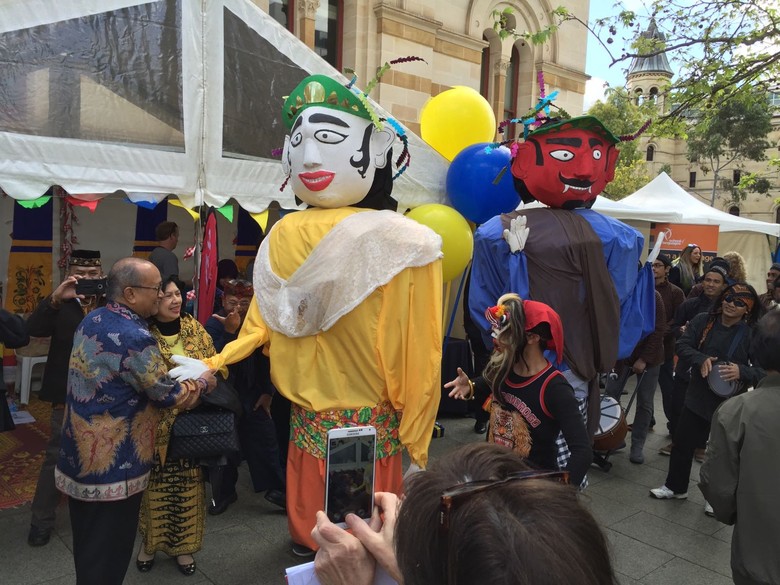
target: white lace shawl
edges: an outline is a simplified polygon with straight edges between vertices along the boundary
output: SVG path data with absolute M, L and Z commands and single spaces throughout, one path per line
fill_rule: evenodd
M 392 211 L 361 211 L 345 218 L 329 232 L 288 280 L 284 280 L 274 273 L 270 263 L 269 244 L 273 239 L 270 234 L 262 243 L 258 253 L 254 274 L 255 295 L 264 321 L 274 331 L 290 337 L 304 337 L 328 330 L 342 317 L 359 305 L 377 288 L 389 282 L 405 268 L 424 266 L 442 257 L 440 236 L 431 229 Z

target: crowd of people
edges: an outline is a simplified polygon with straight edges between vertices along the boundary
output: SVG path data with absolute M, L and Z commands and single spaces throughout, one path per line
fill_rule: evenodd
M 215 385 L 213 374 L 180 385 L 166 375 L 176 355 L 207 359 L 236 337 L 254 296 L 251 282 L 231 277 L 221 282 L 220 307 L 203 326 L 184 310 L 182 285 L 174 274 L 163 280 L 154 264 L 133 258 L 118 261 L 109 274 L 107 296 L 77 294 L 78 281 L 104 278 L 99 251 L 74 250 L 65 279 L 23 323 L 12 315 L 3 315 L 8 343 L 24 344 L 27 334 L 53 337 L 39 398 L 52 403 L 51 434 L 31 511 L 30 546 L 42 546 L 50 540 L 60 489 L 68 494 L 74 533 L 74 555 L 80 582 L 97 582 L 123 569 L 118 559 L 129 558 L 136 525 L 144 540 L 135 560 L 138 571 L 151 571 L 158 551 L 174 558 L 183 575 L 195 573 L 195 554 L 202 547 L 205 513 L 221 513 L 234 501 L 239 457 L 231 458 L 224 469 L 202 468 L 197 461 L 165 458 L 172 425 L 177 413 L 196 404 L 198 395 Z M 393 493 L 377 492 L 374 517 L 369 524 L 348 516 L 351 535 L 333 525 L 320 513 L 311 535 L 320 550 L 315 564 L 322 583 L 371 582 L 377 565 L 401 583 L 473 582 L 495 572 L 491 582 L 610 583 L 615 582 L 602 532 L 575 495 L 592 460 L 591 444 L 572 388 L 546 357 L 563 351 L 563 331 L 559 315 L 546 305 L 508 293 L 486 311 L 495 345 L 482 375 L 471 380 L 459 369 L 457 378 L 445 385 L 451 397 L 477 401 L 489 414 L 488 445 L 476 444 L 450 454 L 407 480 L 403 507 Z M 737 583 L 759 583 L 754 572 L 767 558 L 758 553 L 768 541 L 749 528 L 764 525 L 773 508 L 765 500 L 762 454 L 773 433 L 780 337 L 780 264 L 771 264 L 761 296 L 745 282 L 743 265 L 717 257 L 704 268 L 688 297 L 668 279 L 673 263 L 662 253 L 653 263 L 657 295 L 656 328 L 618 368 L 637 375 L 637 410 L 632 429 L 630 462 L 642 464 L 642 445 L 654 418 L 652 397 L 659 384 L 673 444 L 660 451 L 670 455 L 667 481 L 650 493 L 661 500 L 686 498 L 693 459 L 703 459 L 701 487 L 707 498 L 705 513 L 739 526 L 735 532 L 733 563 Z M 243 401 L 241 444 L 255 490 L 285 508 L 285 462 L 270 407 L 276 400 L 267 358 L 259 350 L 230 368 L 230 377 Z M 138 396 L 131 412 L 124 403 L 121 414 L 134 422 L 117 426 L 119 412 L 96 405 L 95 398 L 106 395 L 106 386 Z M 495 557 L 494 543 L 507 536 L 511 530 L 519 554 Z M 560 560 L 564 550 L 576 571 L 549 572 L 544 553 Z M 219 472 L 223 477 L 210 505 L 206 505 L 205 477 Z M 708 383 L 715 371 L 733 388 L 727 396 L 715 395 Z M 560 431 L 570 448 L 569 460 L 559 461 L 555 439 Z M 110 434 L 114 448 L 88 438 L 90 429 Z M 526 524 L 544 509 L 544 525 L 530 533 Z M 619 399 L 626 376 L 621 374 L 619 388 L 608 382 L 606 392 Z M 494 523 L 496 506 L 517 516 Z M 117 469 L 116 461 L 132 461 L 131 472 Z M 98 351 L 95 340 L 116 349 L 116 353 Z M 284 432 L 289 403 L 277 419 Z M 572 516 L 585 528 L 571 531 Z M 446 504 L 447 531 L 440 527 Z M 436 551 L 422 559 L 418 550 Z
M 732 252 L 706 263 L 699 245 L 686 246 L 676 263 L 662 253 L 636 271 L 645 243 L 637 230 L 592 211 L 589 206 L 613 176 L 621 141 L 595 117 L 541 119 L 522 144 L 514 145 L 511 171 L 522 198 L 536 198 L 551 207 L 494 217 L 476 230 L 468 304 L 484 366 L 472 380 L 463 370 L 444 386 L 454 399 L 473 400 L 480 415 L 474 430 L 487 433 L 487 443 L 465 447 L 425 467 L 441 391 L 442 325 L 442 237 L 431 228 L 397 213 L 391 185 L 409 163 L 408 141 L 401 126 L 381 120 L 363 95 L 324 75 L 306 77 L 285 99 L 281 118 L 289 130 L 280 164 L 297 198 L 311 208 L 283 215 L 263 239 L 249 280 L 242 279 L 231 259 L 219 261 L 213 313 L 203 325 L 189 315 L 175 253 L 179 229 L 173 221 L 159 224 L 150 260 L 122 258 L 109 270 L 105 294 L 80 293 L 78 285 L 104 277 L 99 252 L 73 251 L 65 279 L 36 309 L 27 323 L 31 334 L 53 338 L 40 398 L 52 402 L 51 435 L 33 504 L 28 544 L 43 547 L 51 536 L 60 491 L 68 495 L 78 585 L 121 584 L 132 559 L 136 530 L 144 537 L 134 563 L 141 573 L 153 570 L 157 551 L 172 557 L 182 575 L 194 575 L 207 514 L 221 514 L 237 499 L 238 465 L 245 459 L 254 490 L 287 512 L 293 554 L 315 558 L 315 568 L 322 583 L 371 583 L 378 565 L 399 583 L 616 583 L 604 534 L 579 499 L 594 455 L 593 440 L 598 421 L 600 375 L 616 370 L 604 393 L 619 401 L 627 378 L 637 375 L 637 405 L 628 460 L 643 465 L 656 387 L 660 385 L 671 441 L 661 452 L 671 456 L 666 482 L 649 493 L 659 499 L 686 499 L 693 460 L 705 460 L 701 486 L 708 499 L 706 513 L 736 524 L 732 564 L 738 583 L 780 583 L 777 559 L 752 553 L 759 533 L 780 526 L 774 510 L 761 517 L 769 484 L 761 474 L 762 433 L 778 434 L 771 424 L 777 386 L 775 349 L 779 343 L 780 265 L 772 264 L 763 296 L 747 284 L 742 256 Z M 323 511 L 328 430 L 353 425 L 376 429 L 375 510 L 369 523 L 347 514 L 351 534 L 333 525 Z M 174 423 L 222 384 L 225 371 L 240 400 L 237 430 L 241 450 L 205 461 L 170 456 Z M 396 139 L 404 148 L 396 158 L 391 151 Z M 751 447 L 750 458 L 740 458 L 742 445 Z M 211 484 L 211 501 L 207 504 L 205 479 Z M 411 462 L 404 474 L 402 450 Z

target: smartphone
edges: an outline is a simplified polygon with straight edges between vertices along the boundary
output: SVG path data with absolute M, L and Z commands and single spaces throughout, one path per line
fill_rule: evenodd
M 107 278 L 93 279 L 88 279 L 84 278 L 77 281 L 75 287 L 76 294 L 88 296 L 105 295 L 107 290 Z
M 325 510 L 330 521 L 345 528 L 345 518 L 348 513 L 353 513 L 366 520 L 370 518 L 373 510 L 376 445 L 376 429 L 372 426 L 348 427 L 329 430 L 326 463 Z

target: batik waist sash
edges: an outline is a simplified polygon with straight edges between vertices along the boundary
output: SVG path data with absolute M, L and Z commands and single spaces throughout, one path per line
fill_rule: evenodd
M 326 459 L 327 434 L 330 429 L 352 426 L 372 426 L 376 428 L 376 456 L 378 460 L 399 453 L 402 447 L 399 437 L 399 415 L 388 400 L 374 406 L 340 410 L 336 409 L 318 412 L 307 410 L 293 403 L 291 417 L 291 441 L 299 448 L 319 459 Z

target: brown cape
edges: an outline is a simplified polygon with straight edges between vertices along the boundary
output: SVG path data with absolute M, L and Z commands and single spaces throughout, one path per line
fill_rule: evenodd
M 598 374 L 612 369 L 617 359 L 619 338 L 620 312 L 619 299 L 605 261 L 602 242 L 589 223 L 579 215 L 570 211 L 557 209 L 531 209 L 500 216 L 503 226 L 508 229 L 510 220 L 524 214 L 530 229 L 524 250 L 527 260 L 530 299 L 547 303 L 561 316 L 564 332 L 564 356 L 569 366 L 578 377 L 589 381 L 588 429 L 591 436 L 598 425 L 600 414 Z

